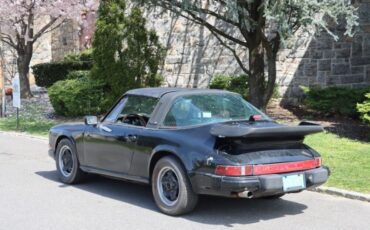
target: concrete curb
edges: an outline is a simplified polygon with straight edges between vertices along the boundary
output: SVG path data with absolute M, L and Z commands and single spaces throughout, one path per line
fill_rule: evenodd
M 29 134 L 23 132 L 7 131 L 1 131 L 0 129 L 0 134 L 4 134 L 12 136 L 18 136 L 30 138 L 44 141 L 48 141 L 48 138 L 40 136 L 37 136 Z
M 346 198 L 357 200 L 361 201 L 370 202 L 370 194 L 366 194 L 357 192 L 340 189 L 331 187 L 319 186 L 321 187 L 314 188 L 309 190 L 316 192 L 332 195 L 339 196 Z

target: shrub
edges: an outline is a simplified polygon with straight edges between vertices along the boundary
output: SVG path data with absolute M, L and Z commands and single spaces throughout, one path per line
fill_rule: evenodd
M 366 100 L 362 101 L 364 102 L 362 103 L 357 104 L 357 110 L 360 115 L 360 117 L 363 121 L 369 123 L 370 125 L 370 93 L 366 93 L 368 94 L 365 94 Z
M 76 71 L 72 71 L 67 74 L 67 79 L 74 79 L 85 78 L 89 78 L 90 76 L 90 71 L 88 70 L 74 70 Z
M 136 7 L 132 8 L 129 14 L 125 14 L 126 8 L 126 3 L 122 0 L 107 0 L 100 3 L 96 30 L 93 43 L 93 53 L 94 67 L 92 71 L 92 78 L 103 81 L 107 87 L 109 100 L 113 102 L 127 90 L 134 88 L 159 86 L 161 81 L 157 74 L 159 64 L 163 62 L 164 53 L 159 41 L 158 37 L 154 31 L 149 31 L 146 26 L 146 19 L 144 18 L 140 9 Z
M 332 87 L 326 88 L 312 87 L 314 88 L 301 87 L 304 92 L 306 97 L 304 102 L 309 108 L 333 115 L 338 114 L 351 117 L 359 117 L 356 108 L 356 104 L 365 100 L 364 94 L 369 90 L 367 89 L 363 89 L 343 87 Z
M 65 61 L 61 62 L 54 62 L 38 64 L 33 66 L 32 67 L 36 82 L 37 85 L 43 87 L 48 87 L 52 86 L 55 82 L 66 79 L 68 74 L 70 71 L 79 70 L 88 70 L 92 68 L 92 63 L 90 62 L 74 61 Z
M 210 85 L 210 89 L 222 89 L 232 91 L 238 93 L 243 96 L 243 98 L 247 99 L 249 90 L 248 81 L 248 76 L 246 75 L 239 75 L 235 76 L 227 75 L 218 75 L 211 81 Z M 272 97 L 273 98 L 277 98 L 280 96 L 278 91 L 278 87 L 276 84 L 274 90 Z
M 48 91 L 51 103 L 53 106 L 56 113 L 62 115 L 71 117 L 72 116 L 80 116 L 90 114 L 100 114 L 105 111 L 106 107 L 105 105 L 104 98 L 103 86 L 101 83 L 94 81 L 89 78 L 83 77 L 85 78 L 71 79 L 56 82 L 55 84 L 48 89 Z
M 92 49 L 87 49 L 77 53 L 72 53 L 68 54 L 64 57 L 64 61 L 71 62 L 81 61 L 84 62 L 91 62 L 91 64 L 93 60 L 92 55 Z
M 232 91 L 238 93 L 244 97 L 245 98 L 247 98 L 248 92 L 248 76 L 246 75 L 231 76 L 229 75 L 218 75 L 211 81 L 210 85 L 210 89 L 222 89 Z

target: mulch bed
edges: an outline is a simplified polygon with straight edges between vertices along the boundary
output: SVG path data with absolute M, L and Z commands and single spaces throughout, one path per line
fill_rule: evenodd
M 289 124 L 296 123 L 301 120 L 308 120 L 313 121 L 323 126 L 327 131 L 335 134 L 341 137 L 344 137 L 360 141 L 370 142 L 370 126 L 361 122 L 359 120 L 341 116 L 334 114 L 326 114 L 311 110 L 303 106 L 281 106 L 279 100 L 273 99 L 267 108 L 267 113 L 273 118 L 280 122 Z

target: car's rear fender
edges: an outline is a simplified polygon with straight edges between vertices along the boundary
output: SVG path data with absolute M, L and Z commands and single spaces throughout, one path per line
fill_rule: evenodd
M 168 156 L 173 156 L 177 158 L 182 164 L 183 165 L 185 170 L 187 171 L 191 170 L 191 166 L 189 163 L 189 159 L 185 156 L 181 152 L 180 148 L 169 145 L 159 145 L 154 148 L 150 155 L 148 169 L 149 177 L 151 177 L 151 174 L 155 166 L 156 162 L 163 157 Z

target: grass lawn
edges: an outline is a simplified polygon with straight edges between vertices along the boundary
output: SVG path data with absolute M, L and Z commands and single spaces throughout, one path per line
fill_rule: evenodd
M 14 113 L 10 114 L 7 118 L 0 118 L 0 130 L 5 131 L 14 131 L 25 132 L 29 134 L 46 137 L 50 128 L 56 124 L 54 120 L 47 119 L 42 115 L 44 111 L 43 105 L 37 104 L 24 104 L 19 114 L 20 121 L 19 124 L 19 129 L 16 128 L 16 114 Z
M 14 117 L 9 117 L 7 118 L 0 118 L 0 130 L 5 131 L 16 131 L 25 132 L 29 134 L 46 137 L 50 128 L 55 125 L 55 123 L 51 121 L 43 119 L 31 118 L 26 118 L 22 117 L 20 118 L 19 129 L 16 129 L 16 118 Z
M 307 144 L 319 152 L 322 156 L 323 164 L 330 167 L 331 173 L 329 180 L 325 185 L 327 186 L 341 188 L 366 193 L 370 193 L 370 143 L 356 141 L 344 138 L 340 138 L 333 134 L 327 133 L 321 133 L 306 137 L 305 142 Z

